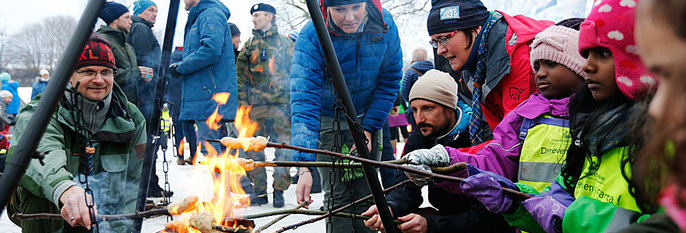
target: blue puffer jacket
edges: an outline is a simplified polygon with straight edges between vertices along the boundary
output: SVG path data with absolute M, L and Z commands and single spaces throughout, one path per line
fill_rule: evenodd
M 7 90 L 11 93 L 13 94 L 13 98 L 11 102 L 7 105 L 7 113 L 16 115 L 18 113 L 21 103 L 18 93 L 19 84 L 16 81 L 12 80 L 2 81 L 3 84 L 1 90 Z
M 330 33 L 333 44 L 354 105 L 358 114 L 363 114 L 362 125 L 365 131 L 374 132 L 382 128 L 396 98 L 402 75 L 402 53 L 397 28 L 389 12 L 383 9 L 383 20 L 388 27 L 387 32 L 368 32 L 370 28 L 381 26 L 384 22 L 373 22 L 374 17 L 370 17 L 363 32 L 341 36 L 336 33 Z M 290 84 L 292 89 L 290 93 L 292 116 L 292 141 L 294 145 L 310 148 L 317 148 L 321 116 L 333 117 L 336 98 L 330 82 L 325 60 L 313 25 L 310 21 L 301 31 L 296 42 L 292 63 Z M 292 158 L 297 161 L 314 161 L 316 157 L 312 154 L 295 152 Z M 379 16 L 377 21 L 381 21 L 380 9 L 375 9 L 380 12 L 371 12 Z
M 186 24 L 183 54 L 183 60 L 178 63 L 177 71 L 183 75 L 182 105 L 180 115 L 182 120 L 206 120 L 215 110 L 218 104 L 212 98 L 214 94 L 221 92 L 229 92 L 230 96 L 227 103 L 219 107 L 219 114 L 223 114 L 223 120 L 234 121 L 238 104 L 237 85 L 232 39 L 227 21 L 230 15 L 229 9 L 217 0 L 202 0 L 190 10 L 188 20 Z

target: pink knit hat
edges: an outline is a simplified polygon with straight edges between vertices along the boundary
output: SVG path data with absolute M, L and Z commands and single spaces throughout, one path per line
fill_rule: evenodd
M 635 18 L 634 13 L 638 0 L 599 0 L 594 3 L 594 6 L 590 14 L 580 27 L 579 44 L 579 53 L 583 54 L 585 50 L 597 47 L 603 47 L 609 49 L 612 53 L 615 65 L 615 75 L 618 86 L 622 93 L 629 99 L 634 100 L 645 97 L 652 89 L 656 87 L 657 81 L 647 73 L 646 69 L 640 59 L 638 49 L 634 40 L 634 24 Z
M 588 74 L 582 68 L 586 61 L 578 52 L 578 43 L 579 31 L 567 27 L 559 26 L 551 26 L 536 35 L 535 39 L 530 46 L 532 49 L 530 53 L 530 59 L 532 67 L 537 60 L 547 60 L 556 62 L 565 66 L 577 74 L 584 78 L 588 78 Z

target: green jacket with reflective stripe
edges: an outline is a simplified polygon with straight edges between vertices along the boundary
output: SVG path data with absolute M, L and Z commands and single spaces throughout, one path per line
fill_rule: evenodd
M 591 164 L 598 164 L 597 158 L 585 162 L 581 178 L 577 183 L 573 195 L 576 199 L 565 211 L 562 226 L 563 232 L 586 232 L 590 233 L 615 232 L 628 226 L 632 223 L 640 222 L 648 218 L 650 214 L 643 214 L 639 208 L 634 197 L 630 194 L 628 183 L 619 170 L 622 166 L 621 159 L 629 152 L 624 146 L 613 149 L 602 155 L 598 169 L 594 174 L 588 175 Z M 513 214 L 506 215 L 506 219 L 513 227 L 530 232 L 540 232 L 540 227 L 533 219 L 526 209 L 520 206 Z M 520 183 L 516 183 L 520 191 L 532 194 L 540 194 L 533 187 Z M 559 175 L 555 181 L 563 185 L 563 178 Z M 625 174 L 631 175 L 630 168 L 625 167 Z M 544 191 L 548 190 L 547 186 Z

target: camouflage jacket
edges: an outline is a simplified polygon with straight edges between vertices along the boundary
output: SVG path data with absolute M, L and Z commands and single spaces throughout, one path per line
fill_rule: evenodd
M 253 36 L 245 42 L 244 46 L 239 54 L 236 62 L 239 96 L 239 101 L 241 105 L 282 104 L 289 104 L 289 81 L 291 61 L 294 50 L 294 43 L 285 36 L 279 34 L 276 26 L 272 26 L 269 30 L 265 31 L 257 30 L 253 30 Z

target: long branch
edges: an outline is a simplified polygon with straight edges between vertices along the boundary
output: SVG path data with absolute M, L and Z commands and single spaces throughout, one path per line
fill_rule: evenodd
M 256 161 L 253 163 L 255 167 L 326 167 L 349 168 L 361 168 L 363 163 L 345 163 L 337 162 L 333 163 L 329 162 L 316 162 L 294 161 Z M 449 166 L 441 167 L 431 167 L 432 173 L 445 174 L 449 174 L 457 171 L 464 170 L 466 166 L 464 163 L 457 163 Z M 407 164 L 409 160 L 405 159 L 400 159 L 398 160 L 381 161 L 382 163 L 393 164 Z
M 337 214 L 350 207 L 354 205 L 372 198 L 372 195 L 369 195 L 357 200 L 331 211 L 321 216 L 299 222 L 291 225 L 285 226 L 274 232 L 279 233 L 305 225 L 319 221 L 323 219 L 327 218 L 333 214 Z M 412 181 L 410 180 L 404 180 L 388 188 L 384 189 L 384 193 L 402 186 Z
M 97 215 L 96 218 L 99 221 L 109 221 L 116 220 L 129 219 L 148 218 L 153 216 L 164 215 L 169 215 L 169 211 L 165 208 L 159 209 L 154 209 L 146 211 L 129 214 L 107 215 Z M 32 214 L 14 213 L 12 216 L 15 218 L 23 220 L 51 219 L 63 219 L 60 214 L 48 213 L 36 213 Z
M 380 162 L 381 161 L 372 160 L 359 157 L 351 156 L 340 153 L 324 150 L 306 148 L 287 144 L 285 143 L 276 143 L 268 142 L 266 146 L 276 148 L 283 148 L 295 150 L 302 152 L 313 153 L 335 156 L 341 158 L 347 159 L 363 163 L 366 163 L 381 167 L 385 167 L 392 168 L 404 171 L 422 175 L 426 176 L 432 179 L 438 179 L 457 182 L 462 182 L 465 178 L 451 176 L 429 172 L 424 171 L 400 165 Z M 511 189 L 507 188 L 502 188 L 504 192 L 509 193 L 522 199 L 527 199 L 532 197 L 528 194 Z
M 262 232 L 263 231 L 276 223 L 281 220 L 291 215 L 291 213 L 286 213 L 272 220 L 266 224 L 261 226 L 254 231 L 256 233 Z M 291 210 L 298 210 L 308 204 L 308 202 L 302 202 L 301 204 Z

